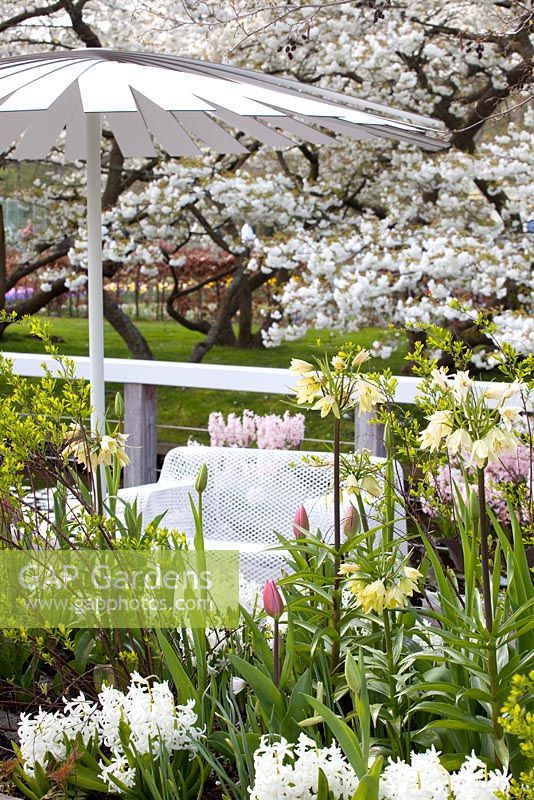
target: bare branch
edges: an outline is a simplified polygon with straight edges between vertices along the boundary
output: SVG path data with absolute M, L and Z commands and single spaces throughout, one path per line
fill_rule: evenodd
M 18 14 L 1 22 L 0 23 L 0 33 L 17 26 L 28 20 L 53 14 L 64 9 L 65 5 L 65 0 L 58 0 L 57 2 L 47 5 L 39 6 L 31 10 L 26 9 Z
M 83 8 L 89 0 L 78 0 L 76 3 L 71 0 L 63 0 L 64 7 L 68 14 L 71 20 L 73 30 L 85 45 L 90 48 L 100 48 L 102 45 L 100 38 L 83 18 Z
M 213 241 L 215 243 L 223 250 L 230 253 L 232 252 L 230 247 L 220 233 L 212 227 L 204 215 L 199 210 L 195 204 L 188 204 L 186 207 L 200 224 Z

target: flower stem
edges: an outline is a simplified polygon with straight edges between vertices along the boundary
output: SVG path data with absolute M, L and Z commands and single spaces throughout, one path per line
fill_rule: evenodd
M 391 633 L 390 614 L 388 610 L 384 608 L 383 615 L 384 634 L 387 664 L 388 680 L 391 708 L 393 716 L 392 724 L 388 725 L 389 732 L 394 750 L 396 746 L 398 758 L 404 758 L 401 730 L 400 710 L 398 701 L 395 677 L 395 668 Z
M 390 692 L 390 697 L 393 713 L 396 718 L 399 714 L 399 710 L 394 673 L 395 669 L 394 665 L 393 650 L 389 613 L 388 609 L 384 609 L 383 614 L 384 631 L 387 663 L 388 667 L 388 680 Z
M 335 671 L 339 663 L 340 645 L 340 607 L 341 601 L 340 578 L 339 572 L 341 564 L 341 556 L 340 552 L 341 544 L 340 487 L 340 419 L 336 417 L 334 420 L 334 547 L 335 551 L 334 562 L 334 573 L 332 626 L 337 635 L 333 642 L 331 656 L 331 673 Z
M 485 625 L 488 633 L 492 634 L 493 624 L 493 619 L 489 551 L 489 538 L 488 521 L 486 509 L 485 486 L 485 473 L 483 468 L 478 468 L 478 493 L 480 536 L 480 547 L 482 578 L 482 587 L 484 606 Z
M 95 485 L 96 493 L 96 497 L 97 511 L 98 515 L 102 517 L 104 514 L 104 493 L 103 488 L 104 480 L 103 467 L 99 465 L 95 467 L 94 474 Z
M 500 704 L 497 699 L 498 685 L 498 674 L 497 659 L 494 639 L 492 635 L 493 631 L 493 616 L 489 551 L 489 541 L 490 533 L 486 508 L 485 485 L 485 470 L 479 467 L 477 472 L 478 482 L 479 522 L 480 528 L 480 547 L 482 578 L 482 587 L 484 606 L 485 625 L 489 635 L 488 648 L 488 670 L 491 694 L 493 699 L 492 708 L 492 719 L 494 736 L 499 737 L 503 734 L 499 722 Z
M 278 619 L 274 619 L 274 631 L 273 654 L 273 681 L 276 687 L 279 687 L 280 677 L 280 647 L 279 624 Z

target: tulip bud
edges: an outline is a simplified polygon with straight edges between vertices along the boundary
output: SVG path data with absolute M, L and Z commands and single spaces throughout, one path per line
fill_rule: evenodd
M 203 464 L 200 469 L 198 473 L 196 481 L 195 486 L 196 491 L 200 494 L 205 491 L 207 484 L 208 477 L 208 473 L 206 464 Z
M 114 405 L 115 415 L 118 420 L 122 420 L 124 416 L 124 403 L 122 395 L 118 391 L 115 396 Z
M 309 519 L 305 508 L 302 503 L 297 509 L 295 513 L 292 527 L 293 535 L 296 539 L 305 537 L 309 532 Z
M 348 538 L 358 533 L 360 526 L 360 520 L 359 515 L 354 506 L 350 505 L 342 521 L 342 528 L 344 535 Z
M 284 603 L 277 587 L 276 582 L 272 580 L 268 580 L 264 585 L 263 594 L 263 599 L 264 609 L 267 614 L 275 620 L 278 620 L 282 614 L 284 609 Z

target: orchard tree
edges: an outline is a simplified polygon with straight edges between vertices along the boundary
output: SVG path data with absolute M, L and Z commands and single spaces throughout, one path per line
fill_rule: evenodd
M 492 365 L 489 343 L 472 337 L 471 322 L 449 305 L 456 298 L 474 310 L 487 309 L 502 335 L 527 352 L 534 352 L 532 236 L 525 231 L 532 188 L 532 111 L 528 104 L 532 74 L 532 6 L 525 2 L 441 0 L 360 0 L 326 3 L 271 1 L 260 6 L 246 0 L 227 3 L 179 2 L 125 2 L 117 8 L 101 0 L 66 1 L 17 12 L 18 3 L 5 4 L 0 29 L 3 55 L 46 47 L 105 46 L 162 50 L 259 69 L 434 117 L 450 131 L 451 148 L 435 155 L 396 142 L 340 140 L 330 146 L 300 144 L 274 153 L 238 133 L 249 152 L 241 155 L 125 162 L 111 136 L 107 140 L 105 158 L 105 275 L 110 282 L 124 263 L 141 264 L 148 274 L 156 262 L 166 262 L 174 284 L 167 307 L 177 321 L 188 325 L 182 302 L 196 291 L 182 280 L 186 248 L 212 247 L 217 280 L 225 280 L 216 311 L 197 328 L 206 336 L 193 355 L 196 361 L 217 341 L 233 341 L 232 319 L 240 320 L 239 343 L 275 345 L 284 338 L 296 338 L 312 327 L 352 331 L 367 325 L 400 325 L 407 321 L 442 321 L 477 346 L 476 363 Z M 47 206 L 51 222 L 42 241 L 19 240 L 19 266 L 7 276 L 6 289 L 26 274 L 39 274 L 42 291 L 18 307 L 31 313 L 85 278 L 83 171 L 63 166 L 59 149 L 56 173 L 27 190 L 28 197 Z M 108 291 L 105 313 L 136 355 L 146 356 L 149 349 Z M 274 303 L 265 309 L 260 332 L 253 327 L 252 297 L 268 280 L 279 285 Z
M 299 79 L 431 115 L 444 123 L 451 133 L 451 147 L 446 153 L 430 154 L 401 144 L 343 142 L 339 148 L 302 148 L 300 153 L 278 154 L 279 163 L 299 194 L 301 207 L 313 196 L 314 211 L 308 210 L 305 223 L 277 231 L 276 237 L 259 236 L 255 257 L 266 269 L 291 271 L 292 276 L 279 293 L 280 317 L 266 333 L 266 344 L 299 337 L 310 327 L 353 331 L 362 326 L 438 321 L 449 326 L 476 347 L 474 359 L 477 366 L 492 366 L 491 345 L 476 332 L 470 319 L 449 304 L 457 299 L 473 311 L 487 310 L 497 325 L 500 338 L 512 341 L 522 352 L 534 352 L 532 237 L 526 230 L 532 194 L 532 37 L 534 10 L 531 3 L 493 1 L 470 3 L 441 0 L 410 0 L 403 2 L 301 3 L 274 2 L 258 7 L 249 2 L 194 4 L 183 1 L 171 19 L 154 14 L 162 34 L 181 35 L 201 25 L 220 52 L 224 40 L 232 59 L 266 68 L 271 72 L 289 71 Z

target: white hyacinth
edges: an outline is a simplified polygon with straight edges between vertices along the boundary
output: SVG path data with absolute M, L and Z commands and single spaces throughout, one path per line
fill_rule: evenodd
M 458 772 L 450 773 L 441 765 L 438 752 L 433 747 L 421 754 L 412 753 L 410 765 L 401 760 L 394 761 L 390 759 L 381 776 L 380 783 L 380 800 L 498 800 L 500 793 L 507 794 L 511 777 L 503 770 L 489 771 L 485 764 L 473 753 L 467 757 Z
M 101 760 L 98 765 L 101 767 L 100 778 L 107 784 L 109 788 L 116 792 L 120 793 L 120 790 L 116 782 L 118 781 L 131 789 L 135 783 L 135 769 L 128 765 L 127 756 L 116 756 L 107 766 Z
M 314 800 L 317 796 L 319 769 L 323 771 L 328 781 L 329 789 L 335 800 L 350 800 L 358 786 L 358 778 L 335 742 L 328 748 L 321 748 L 302 732 L 297 744 L 289 743 L 283 738 L 278 742 L 268 744 L 268 737 L 263 737 L 261 744 L 254 756 L 255 774 L 255 782 L 250 791 L 250 800 Z
M 46 712 L 41 709 L 35 716 L 21 713 L 18 729 L 19 746 L 24 763 L 25 772 L 33 776 L 36 762 L 44 766 L 47 762 L 47 757 L 51 757 L 61 763 L 66 757 L 67 751 L 66 740 L 73 741 L 79 733 L 85 745 L 93 737 L 98 727 L 98 710 L 96 705 L 86 700 L 84 695 L 80 694 L 76 699 L 65 703 L 64 711 Z
M 67 755 L 68 745 L 80 735 L 85 746 L 96 736 L 99 747 L 111 752 L 111 762 L 100 761 L 100 778 L 117 791 L 113 778 L 128 786 L 133 786 L 136 771 L 129 767 L 120 734 L 121 722 L 129 733 L 128 744 L 141 756 L 151 752 L 158 758 L 163 749 L 170 754 L 179 750 L 194 751 L 204 731 L 195 725 L 198 719 L 192 699 L 182 705 L 177 704 L 167 682 L 151 682 L 134 671 L 126 693 L 109 686 L 104 686 L 98 696 L 98 704 L 86 700 L 83 694 L 70 701 L 65 701 L 63 711 L 47 712 L 41 710 L 34 716 L 21 714 L 18 732 L 22 762 L 26 773 L 33 776 L 36 762 L 46 768 L 53 762 L 63 762 Z
M 255 774 L 254 786 L 250 790 L 250 800 L 313 800 L 317 797 L 319 768 L 325 775 L 334 800 L 350 800 L 358 787 L 358 778 L 335 741 L 329 748 L 321 748 L 302 732 L 297 743 L 290 743 L 283 738 L 269 745 L 267 737 L 263 737 L 261 744 L 254 756 Z M 505 771 L 490 771 L 474 753 L 467 757 L 458 772 L 450 773 L 440 762 L 440 753 L 433 747 L 423 753 L 411 753 L 410 764 L 402 760 L 394 761 L 390 758 L 381 775 L 379 793 L 380 800 L 498 800 L 500 793 L 506 796 L 511 778 Z
M 494 770 L 490 772 L 486 766 L 474 753 L 468 756 L 457 773 L 451 775 L 451 784 L 456 800 L 495 800 L 499 797 L 498 793 L 507 794 L 511 777 L 504 771 Z
M 433 747 L 422 754 L 411 753 L 411 764 L 401 760 L 395 761 L 390 759 L 382 774 L 380 784 L 380 800 L 448 800 L 450 796 L 450 776 L 446 769 L 440 764 L 438 752 Z
M 66 748 L 63 735 L 62 716 L 59 711 L 55 713 L 45 712 L 40 709 L 34 717 L 21 713 L 18 730 L 19 745 L 24 764 L 24 768 L 28 775 L 33 776 L 36 763 L 45 764 L 48 755 L 61 762 L 66 756 Z
M 173 695 L 166 681 L 150 685 L 147 679 L 143 678 L 137 673 L 132 673 L 130 686 L 124 699 L 123 710 L 123 717 L 130 730 L 130 742 L 141 755 L 149 752 L 150 746 L 158 754 L 163 744 L 169 753 L 178 750 L 193 750 L 196 743 L 202 734 L 202 730 L 196 727 L 197 715 L 194 710 L 194 701 L 190 700 L 184 705 L 175 704 Z

